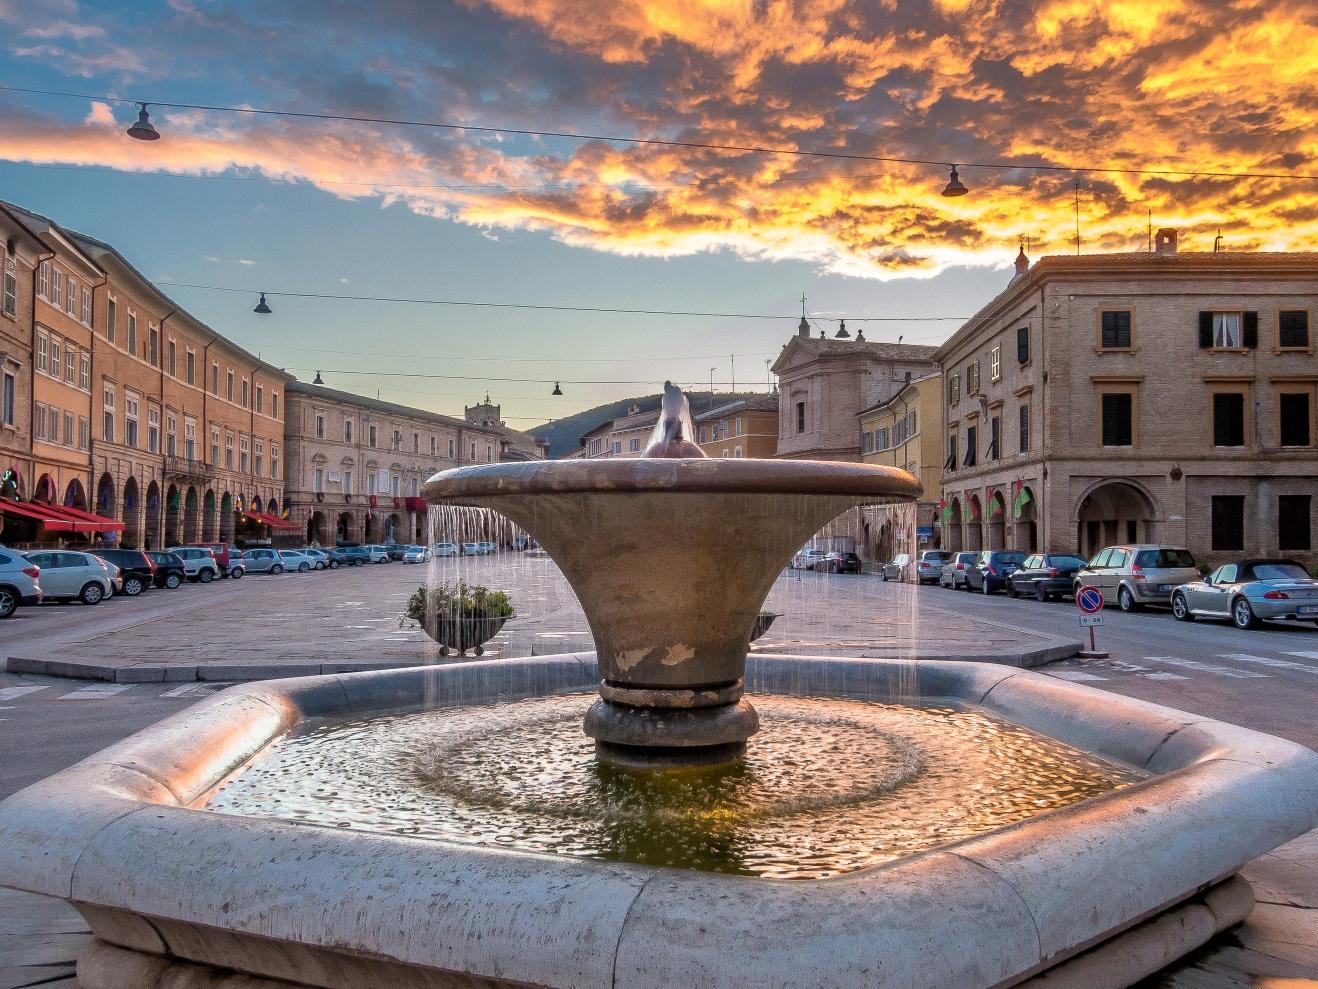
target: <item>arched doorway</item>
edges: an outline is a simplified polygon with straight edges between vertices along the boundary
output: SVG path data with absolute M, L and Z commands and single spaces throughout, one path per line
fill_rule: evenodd
M 989 498 L 986 509 L 986 518 L 985 523 L 987 544 L 985 548 L 996 550 L 1006 549 L 1006 508 L 1002 494 L 1000 490 L 994 490 Z
M 272 497 L 268 499 L 265 510 L 267 514 L 277 518 L 280 517 L 280 511 L 276 499 Z
M 177 486 L 171 483 L 168 489 L 166 499 L 165 522 L 164 542 L 166 546 L 176 545 L 182 542 L 181 533 L 181 518 L 182 496 Z
M 218 534 L 218 505 L 214 489 L 207 489 L 203 500 L 202 533 L 201 540 L 208 542 L 213 542 L 217 540 Z
M 953 552 L 958 552 L 963 549 L 964 543 L 962 505 L 958 497 L 954 497 L 948 505 L 949 511 L 945 512 L 944 517 L 945 537 L 947 541 L 946 548 Z
M 22 500 L 24 491 L 22 474 L 16 466 L 10 466 L 0 473 L 0 497 L 16 500 Z
M 383 541 L 386 543 L 392 543 L 396 541 L 395 536 L 402 535 L 402 525 L 400 516 L 396 513 L 392 513 L 384 519 L 383 532 Z
M 984 549 L 983 542 L 983 513 L 982 504 L 977 493 L 969 496 L 964 517 L 964 550 L 969 551 L 980 551 Z
M 1023 485 L 1016 494 L 1012 504 L 1013 525 L 1015 548 L 1020 551 L 1030 553 L 1038 552 L 1037 504 L 1033 490 L 1027 485 Z
M 86 511 L 88 507 L 86 493 L 80 479 L 74 478 L 69 482 L 62 502 L 64 506 Z
M 160 528 L 161 520 L 160 488 L 157 482 L 153 480 L 148 486 L 146 500 L 145 527 L 145 549 L 159 550 L 163 548 Z
M 125 483 L 121 499 L 122 511 L 120 518 L 125 527 L 120 537 L 122 546 L 129 548 L 140 548 L 142 544 L 141 516 L 138 485 L 134 477 L 130 476 Z
M 232 496 L 227 490 L 221 497 L 219 515 L 219 541 L 232 545 L 236 526 L 236 511 Z
M 1091 557 L 1105 546 L 1121 542 L 1156 542 L 1156 509 L 1150 496 L 1132 483 L 1123 481 L 1101 483 L 1082 497 L 1076 510 L 1077 542 L 1086 557 Z
M 326 544 L 326 520 L 323 512 L 315 511 L 308 521 L 306 531 L 306 541 L 309 544 L 322 545 Z
M 183 505 L 183 542 L 192 543 L 200 541 L 200 500 L 196 486 L 189 486 L 185 495 Z
M 54 482 L 52 478 L 49 474 L 42 474 L 38 479 L 33 498 L 34 501 L 54 504 L 56 492 Z
M 339 514 L 336 524 L 336 540 L 342 542 L 354 541 L 356 537 L 356 521 L 354 516 L 351 512 L 345 511 Z
M 114 481 L 111 475 L 107 472 L 102 474 L 97 484 L 96 501 L 96 514 L 109 518 L 117 518 L 116 495 Z

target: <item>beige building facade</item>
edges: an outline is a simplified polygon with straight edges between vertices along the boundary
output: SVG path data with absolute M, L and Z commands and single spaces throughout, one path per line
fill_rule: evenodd
M 23 501 L 28 497 L 35 479 L 32 444 L 33 405 L 33 336 L 37 273 L 39 262 L 50 253 L 34 231 L 15 213 L 0 206 L 0 261 L 2 265 L 0 291 L 0 498 Z
M 1318 494 L 1318 369 L 1312 320 L 1318 309 L 1318 254 L 1178 253 L 1175 231 L 1164 230 L 1153 253 L 1046 257 L 1030 269 L 1022 254 L 1012 284 L 938 349 L 944 392 L 943 544 L 951 548 L 1010 548 L 1093 553 L 1106 544 L 1135 540 L 1186 546 L 1203 565 L 1244 556 L 1289 555 L 1313 566 L 1313 503 Z
M 936 548 L 938 544 L 942 464 L 943 422 L 942 376 L 937 372 L 930 372 L 905 384 L 889 398 L 858 413 L 861 462 L 896 467 L 912 473 L 920 481 L 922 493 L 915 507 L 916 543 L 922 548 Z M 880 518 L 877 525 L 869 525 L 869 556 L 878 559 L 887 559 L 899 552 L 897 534 L 889 520 Z M 902 541 L 909 541 L 908 533 Z
M 659 410 L 641 411 L 637 405 L 632 405 L 627 415 L 602 423 L 581 437 L 581 459 L 636 458 L 642 456 L 660 414 Z
M 429 543 L 428 504 L 420 497 L 422 484 L 437 471 L 468 464 L 499 462 L 504 434 L 501 427 L 476 425 L 460 419 L 360 396 L 321 385 L 293 382 L 287 386 L 285 486 L 292 518 L 308 544 L 331 546 L 341 542 L 379 543 L 384 542 Z
M 776 455 L 779 435 L 779 398 L 775 393 L 741 399 L 711 409 L 693 418 L 697 443 L 708 457 L 735 458 L 771 458 Z

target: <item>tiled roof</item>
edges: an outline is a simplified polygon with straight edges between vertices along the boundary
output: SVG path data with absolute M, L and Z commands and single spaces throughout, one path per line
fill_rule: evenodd
M 305 395 L 313 398 L 322 397 L 327 401 L 340 402 L 390 415 L 420 420 L 453 428 L 461 428 L 488 434 L 501 434 L 503 430 L 496 427 L 483 427 L 474 425 L 463 419 L 371 398 L 321 385 L 315 385 L 295 380 L 286 385 L 286 393 Z

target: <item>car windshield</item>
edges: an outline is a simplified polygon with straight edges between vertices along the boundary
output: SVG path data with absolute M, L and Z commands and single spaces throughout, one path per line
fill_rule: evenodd
M 1014 552 L 993 554 L 998 562 L 1018 565 L 1025 560 L 1025 553 Z
M 1310 576 L 1300 565 L 1292 563 L 1266 563 L 1255 565 L 1252 569 L 1252 579 L 1261 581 L 1272 580 L 1286 580 L 1305 579 Z
M 943 551 L 926 551 L 924 558 L 929 561 L 942 562 L 951 558 L 951 553 Z
M 1142 550 L 1136 554 L 1135 564 L 1141 567 L 1150 568 L 1192 568 L 1196 566 L 1194 558 L 1186 549 L 1162 548 L 1155 550 Z
M 1071 556 L 1056 556 L 1048 558 L 1049 565 L 1055 567 L 1074 567 L 1079 568 L 1085 566 L 1086 561 L 1077 557 Z

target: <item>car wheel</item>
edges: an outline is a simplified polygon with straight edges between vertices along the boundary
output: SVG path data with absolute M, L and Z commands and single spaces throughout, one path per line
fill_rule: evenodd
M 881 582 L 887 582 L 888 578 L 885 570 L 880 570 Z
M 1172 596 L 1171 604 L 1173 615 L 1177 620 L 1187 622 L 1193 621 L 1195 616 L 1188 606 L 1188 604 L 1183 594 L 1176 593 Z
M 339 567 L 339 563 L 336 561 L 331 561 L 328 565 L 328 569 L 336 569 Z
M 100 603 L 105 596 L 104 588 L 99 584 L 95 583 L 88 583 L 81 590 L 79 594 L 79 600 L 86 605 L 94 605 Z
M 277 564 L 272 566 L 269 572 L 273 575 L 277 575 L 282 574 L 284 569 L 282 565 Z
M 1035 591 L 1036 600 L 1042 603 L 1048 601 L 1049 595 L 1041 584 L 1036 584 Z
M 311 569 L 309 564 L 303 562 L 298 565 L 298 573 L 307 573 Z
M 1118 596 L 1118 605 L 1121 611 L 1126 612 L 1133 612 L 1141 609 L 1141 605 L 1135 601 L 1133 595 L 1127 587 L 1123 586 L 1119 589 Z
M 211 582 L 215 576 L 215 572 L 208 568 L 200 570 L 198 577 L 201 583 L 206 584 Z
M 245 568 L 234 568 L 229 575 L 232 579 L 240 579 L 245 575 Z
M 123 587 L 123 593 L 127 596 L 135 596 L 141 593 L 145 589 L 141 578 L 131 576 L 125 579 Z
M 1006 587 L 1006 593 L 1008 597 L 1014 599 L 1019 596 L 1015 586 L 1012 582 L 1008 581 Z
M 0 588 L 0 619 L 9 618 L 15 613 L 18 607 L 18 598 L 16 594 L 5 588 Z
M 1257 628 L 1260 623 L 1246 598 L 1241 597 L 1237 599 L 1232 608 L 1232 616 L 1234 624 L 1239 628 L 1244 629 Z
M 173 590 L 178 588 L 181 584 L 181 577 L 176 573 L 171 573 L 166 575 L 164 584 L 165 588 Z

